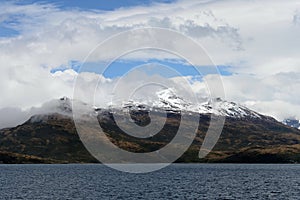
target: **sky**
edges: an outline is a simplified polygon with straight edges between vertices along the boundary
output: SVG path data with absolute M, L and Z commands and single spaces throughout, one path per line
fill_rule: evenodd
M 300 100 L 298 90 L 300 86 L 300 2 L 296 0 L 263 0 L 226 0 L 222 1 L 214 0 L 185 0 L 171 1 L 167 0 L 121 1 L 114 0 L 110 1 L 100 0 L 76 1 L 48 0 L 39 1 L 33 0 L 2 1 L 0 5 L 0 87 L 1 94 L 0 105 L 0 127 L 10 126 L 15 124 L 8 121 L 15 119 L 15 115 L 7 116 L 8 110 L 14 110 L 18 116 L 34 107 L 40 106 L 47 101 L 65 96 L 72 97 L 74 83 L 78 75 L 82 73 L 87 83 L 100 80 L 101 94 L 109 95 L 113 86 L 122 76 L 137 66 L 150 63 L 163 66 L 167 65 L 189 80 L 192 90 L 198 95 L 207 95 L 205 81 L 213 80 L 217 76 L 221 76 L 225 92 L 226 100 L 233 101 L 257 111 L 274 117 L 279 120 L 290 118 L 300 119 Z M 210 74 L 211 66 L 203 63 L 196 63 L 203 73 L 199 76 L 192 66 L 184 60 L 173 55 L 157 52 L 141 52 L 121 57 L 113 62 L 104 74 L 99 74 L 100 70 L 92 64 L 83 71 L 80 70 L 81 64 L 93 61 L 88 56 L 90 52 L 107 39 L 124 31 L 148 27 L 158 27 L 172 30 L 184 35 L 201 45 L 213 63 L 219 69 L 220 74 Z M 176 75 L 157 70 L 156 73 L 175 84 L 181 84 Z M 146 79 L 155 73 L 139 72 L 132 80 Z M 117 49 L 125 45 L 120 41 L 110 48 Z M 198 52 L 188 49 L 191 56 L 197 56 Z M 124 84 L 122 89 L 126 91 L 130 84 Z M 24 117 L 19 119 L 14 123 L 24 122 Z M 140 42 L 145 38 L 137 38 L 134 42 Z M 99 59 L 99 63 L 105 62 Z
M 147 6 L 151 5 L 155 3 L 171 3 L 175 1 L 173 0 L 122 0 L 124 1 L 116 0 L 109 0 L 111 1 L 103 0 L 88 0 L 84 1 L 62 0 L 51 0 L 47 1 L 35 0 L 24 0 L 20 1 L 15 1 L 19 4 L 23 4 L 44 3 L 49 3 L 54 4 L 58 7 L 62 8 L 63 9 L 74 9 L 74 8 L 82 10 L 88 10 L 86 9 L 95 10 L 100 10 L 111 11 L 122 8 L 138 6 Z

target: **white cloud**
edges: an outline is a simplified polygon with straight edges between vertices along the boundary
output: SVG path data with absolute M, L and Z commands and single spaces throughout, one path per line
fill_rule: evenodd
M 261 113 L 274 117 L 278 120 L 282 120 L 289 117 L 300 119 L 299 109 L 300 105 L 300 101 L 299 96 L 298 89 L 300 86 L 300 73 L 281 73 L 265 77 L 261 77 L 245 75 L 241 75 L 223 76 L 222 79 L 225 90 L 226 95 L 226 99 L 232 101 L 237 102 Z M 204 78 L 210 80 L 214 80 L 215 75 L 209 75 Z M 199 88 L 203 88 L 203 83 L 197 83 Z
M 6 107 L 8 108 L 4 108 L 0 109 L 0 128 L 14 127 L 15 126 L 24 123 L 26 119 L 27 119 L 30 117 L 27 112 L 22 111 L 20 108 L 16 108 Z

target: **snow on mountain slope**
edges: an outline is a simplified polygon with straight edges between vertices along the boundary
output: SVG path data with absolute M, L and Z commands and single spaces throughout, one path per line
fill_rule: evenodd
M 282 123 L 286 125 L 290 126 L 294 128 L 300 129 L 300 120 L 294 119 L 285 119 Z
M 12 127 L 23 123 L 30 118 L 34 121 L 39 121 L 47 118 L 47 115 L 55 113 L 67 116 L 68 117 L 73 117 L 73 110 L 72 105 L 75 101 L 76 108 L 76 112 L 84 115 L 85 116 L 92 116 L 99 113 L 102 109 L 113 112 L 118 111 L 127 111 L 128 108 L 136 110 L 150 110 L 148 111 L 157 110 L 165 110 L 169 112 L 187 112 L 192 115 L 193 113 L 208 114 L 214 113 L 212 114 L 234 118 L 255 118 L 257 119 L 269 117 L 262 115 L 243 106 L 217 98 L 212 100 L 207 100 L 201 99 L 201 102 L 195 103 L 190 102 L 188 98 L 185 98 L 176 94 L 174 89 L 167 89 L 156 92 L 154 96 L 157 97 L 153 100 L 149 99 L 136 99 L 128 101 L 115 105 L 99 106 L 95 106 L 87 104 L 78 100 L 73 100 L 67 97 L 63 97 L 59 99 L 55 99 L 45 103 L 38 107 L 33 107 L 30 109 L 14 113 L 20 117 L 18 121 L 8 124 L 10 125 L 3 124 L 0 128 Z M 299 120 L 296 124 L 294 121 L 286 121 L 285 124 L 294 127 L 299 128 L 300 126 Z
M 218 98 L 211 100 L 207 100 L 206 102 L 194 103 L 188 101 L 182 97 L 176 95 L 174 89 L 166 89 L 160 91 L 156 93 L 158 100 L 150 101 L 146 102 L 134 101 L 132 100 L 123 104 L 123 108 L 129 108 L 134 109 L 143 110 L 151 108 L 158 108 L 170 111 L 178 112 L 179 111 L 183 111 L 204 114 L 212 114 L 229 117 L 238 118 L 248 117 L 253 118 L 262 118 L 262 115 L 243 106 L 237 104 L 233 102 L 229 102 Z
M 96 112 L 102 109 L 118 110 L 122 110 L 124 111 L 129 109 L 136 110 L 165 110 L 169 112 L 184 112 L 206 114 L 212 114 L 234 118 L 257 118 L 259 119 L 267 116 L 262 115 L 243 106 L 237 104 L 233 102 L 229 102 L 221 99 L 220 98 L 212 99 L 197 103 L 193 103 L 182 97 L 176 94 L 174 89 L 167 89 L 156 92 L 155 96 L 158 97 L 154 100 L 132 100 L 124 102 L 120 105 L 109 106 L 105 107 L 93 107 Z M 65 97 L 57 100 L 53 100 L 48 102 L 44 104 L 40 107 L 31 109 L 30 113 L 36 114 L 40 114 L 57 113 L 67 115 L 72 115 L 72 102 L 75 101 Z M 87 108 L 93 108 L 82 102 L 77 101 L 76 106 L 77 105 Z

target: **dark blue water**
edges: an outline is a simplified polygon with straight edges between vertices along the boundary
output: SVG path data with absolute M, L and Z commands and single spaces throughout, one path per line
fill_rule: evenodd
M 113 170 L 101 165 L 0 165 L 0 198 L 3 199 L 300 199 L 300 165 L 238 165 L 208 164 L 179 164 L 170 166 L 162 170 L 156 172 L 145 174 L 132 174 L 124 173 Z

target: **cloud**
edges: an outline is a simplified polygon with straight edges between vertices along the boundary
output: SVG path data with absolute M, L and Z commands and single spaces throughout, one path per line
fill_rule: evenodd
M 293 104 L 289 102 L 277 100 L 271 100 L 269 101 L 262 101 L 250 102 L 246 102 L 245 105 L 263 114 L 269 115 L 270 116 L 274 116 L 277 120 L 282 121 L 285 119 L 300 119 L 300 117 L 299 112 L 294 111 L 297 110 L 299 110 L 300 108 L 299 104 Z
M 299 108 L 300 104 L 299 93 L 297 92 L 300 85 L 300 73 L 280 73 L 265 77 L 261 77 L 245 75 L 241 75 L 223 76 L 222 78 L 223 84 L 225 89 L 226 99 L 232 101 L 237 102 L 261 113 L 271 116 L 275 117 L 277 120 L 281 121 L 286 118 L 295 118 L 300 119 Z M 216 75 L 207 75 L 204 79 L 213 81 Z M 195 91 L 198 86 L 201 90 L 204 86 L 204 83 L 198 82 L 195 89 Z
M 294 25 L 298 26 L 299 24 L 300 26 L 300 11 L 298 10 L 297 10 L 294 15 L 293 17 L 293 21 Z
M 15 108 L 8 107 L 0 109 L 0 128 L 14 127 L 17 125 L 24 123 L 24 121 L 30 117 L 29 114 L 29 113 L 23 111 L 19 108 L 13 107 Z
M 298 18 L 299 7 L 296 0 L 287 2 L 279 1 L 268 2 L 248 1 L 215 1 L 206 2 L 186 1 L 181 1 L 166 5 L 162 4 L 155 4 L 151 7 L 137 7 L 122 9 L 110 12 L 69 10 L 61 10 L 50 4 L 15 5 L 9 3 L 1 5 L 3 19 L 14 19 L 15 23 L 9 25 L 22 33 L 21 37 L 1 41 L 7 51 L 14 51 L 15 57 L 21 58 L 18 63 L 28 62 L 28 56 L 35 56 L 34 63 L 52 68 L 65 64 L 71 60 L 83 60 L 91 49 L 111 35 L 134 28 L 147 27 L 153 26 L 173 29 L 193 38 L 203 46 L 216 64 L 229 64 L 235 66 L 233 70 L 242 73 L 260 73 L 265 74 L 281 72 L 282 70 L 289 71 L 298 70 L 299 60 L 297 56 L 299 48 L 297 37 L 300 31 L 298 26 L 293 25 Z M 277 70 L 283 63 L 287 63 L 286 69 Z M 231 12 L 234 6 L 236 12 Z
M 173 29 L 181 32 L 187 35 L 198 39 L 208 37 L 214 38 L 216 44 L 224 46 L 223 40 L 229 40 L 230 46 L 234 46 L 234 48 L 240 48 L 241 43 L 239 37 L 237 29 L 216 18 L 211 12 L 203 11 L 198 11 L 185 18 L 186 11 L 180 9 L 179 15 L 174 15 L 173 11 L 179 8 L 173 6 L 169 9 L 166 8 L 158 12 L 161 8 L 161 4 L 154 5 L 154 8 L 139 7 L 110 12 L 100 12 L 69 10 L 60 10 L 48 4 L 44 5 L 37 4 L 29 5 L 23 5 L 3 4 L 1 10 L 9 10 L 3 14 L 6 18 L 13 18 L 16 25 L 11 25 L 11 28 L 15 28 L 22 33 L 21 37 L 5 40 L 5 48 L 10 54 L 13 50 L 14 57 L 18 57 L 18 63 L 23 64 L 27 62 L 31 64 L 41 65 L 51 68 L 56 67 L 71 60 L 83 60 L 94 47 L 111 35 L 134 28 L 147 27 L 153 26 Z M 34 57 L 34 61 L 28 59 Z M 229 51 L 232 48 L 228 47 Z

